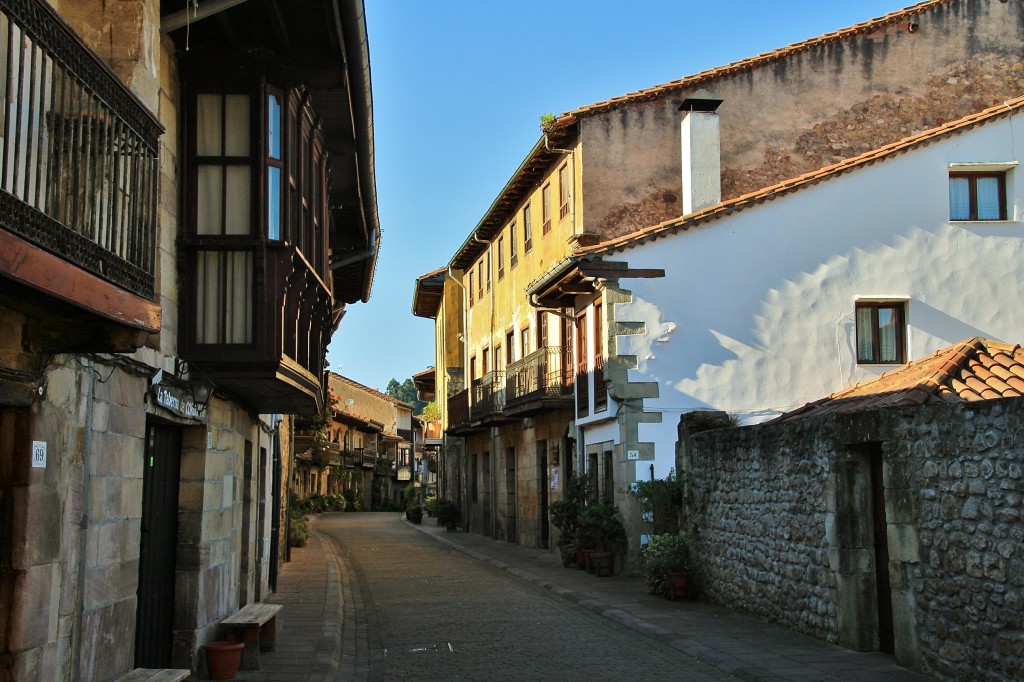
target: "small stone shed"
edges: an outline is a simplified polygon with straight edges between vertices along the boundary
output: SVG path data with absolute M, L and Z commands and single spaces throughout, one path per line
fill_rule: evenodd
M 700 568 L 699 585 L 703 597 L 852 649 L 892 651 L 901 665 L 947 680 L 1024 679 L 1024 399 L 1024 349 L 975 337 L 765 424 L 686 435 L 685 420 L 680 427 L 679 465 L 688 478 L 687 529 L 693 533 Z

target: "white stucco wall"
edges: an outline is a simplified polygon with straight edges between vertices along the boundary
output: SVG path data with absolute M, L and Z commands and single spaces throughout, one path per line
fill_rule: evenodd
M 760 421 L 891 369 L 893 365 L 856 365 L 853 312 L 856 297 L 907 298 L 907 354 L 910 361 L 976 334 L 1007 342 L 1024 342 L 1024 317 L 1017 294 L 1024 285 L 1022 203 L 1024 199 L 1024 168 L 1009 171 L 1007 181 L 1009 222 L 949 222 L 948 217 L 948 173 L 951 162 L 1013 162 L 1022 156 L 1015 140 L 1024 140 L 1024 120 L 1017 116 L 991 123 L 702 226 L 610 256 L 635 268 L 665 268 L 666 278 L 621 280 L 621 286 L 633 292 L 633 302 L 615 305 L 615 320 L 645 322 L 646 334 L 618 337 L 618 353 L 636 355 L 638 368 L 629 372 L 630 381 L 657 381 L 661 397 L 645 400 L 645 409 L 663 412 L 661 424 L 640 424 L 640 441 L 655 441 L 659 471 L 671 465 L 679 413 L 704 408 L 725 410 L 748 422 Z

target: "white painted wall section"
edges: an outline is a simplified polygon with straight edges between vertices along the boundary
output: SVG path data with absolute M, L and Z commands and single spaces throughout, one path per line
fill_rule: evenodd
M 637 369 L 628 371 L 630 381 L 659 383 L 660 398 L 644 400 L 645 410 L 662 412 L 662 424 L 640 424 L 640 441 L 655 441 L 659 475 L 672 460 L 679 414 L 696 409 L 723 409 L 749 422 L 758 422 L 894 368 L 890 365 L 857 365 L 853 306 L 859 297 L 906 299 L 907 355 L 911 361 L 976 334 L 1005 342 L 1024 342 L 1024 312 L 1018 292 L 1024 288 L 1024 227 L 1021 223 L 1024 171 L 1011 168 L 1006 175 L 1009 220 L 998 222 L 950 222 L 947 178 L 951 165 L 965 162 L 1012 163 L 1022 155 L 1014 140 L 1024 140 L 1024 117 L 1016 116 L 987 124 L 704 225 L 613 255 L 634 268 L 664 268 L 666 278 L 621 280 L 621 286 L 633 293 L 633 301 L 615 306 L 615 320 L 643 322 L 646 333 L 617 337 L 618 353 L 637 356 Z

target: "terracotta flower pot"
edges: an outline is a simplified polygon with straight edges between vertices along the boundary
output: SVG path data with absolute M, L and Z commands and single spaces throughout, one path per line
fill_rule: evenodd
M 205 644 L 208 671 L 211 678 L 216 680 L 231 679 L 235 677 L 239 667 L 244 643 L 225 641 L 215 641 Z
M 687 600 L 690 596 L 690 589 L 688 576 L 676 573 L 665 574 L 663 581 L 665 597 L 673 601 L 678 600 Z

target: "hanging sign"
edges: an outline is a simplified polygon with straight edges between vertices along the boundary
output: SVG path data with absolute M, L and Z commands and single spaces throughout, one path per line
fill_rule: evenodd
M 162 407 L 180 416 L 200 420 L 204 419 L 206 414 L 206 405 L 195 402 L 190 393 L 184 389 L 163 384 L 159 384 L 153 387 L 156 403 Z

